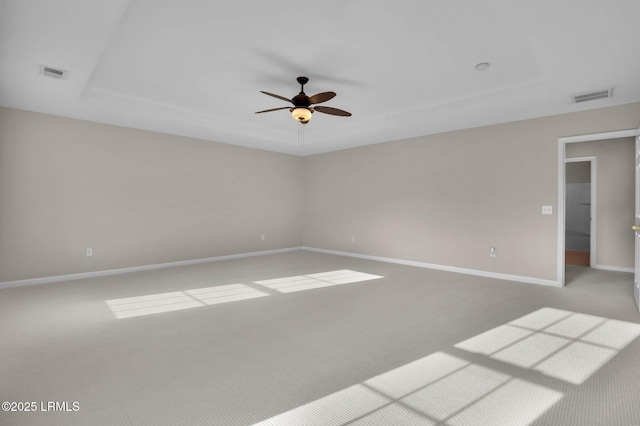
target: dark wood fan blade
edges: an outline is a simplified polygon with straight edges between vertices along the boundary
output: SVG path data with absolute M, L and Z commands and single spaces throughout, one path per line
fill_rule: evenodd
M 282 96 L 267 92 L 263 91 L 261 91 L 261 93 L 277 98 L 293 104 L 293 101 Z
M 330 107 L 322 106 L 315 106 L 313 109 L 316 111 L 321 112 L 327 114 L 341 116 L 351 116 L 352 114 L 346 111 Z
M 286 109 L 290 109 L 290 107 L 286 106 L 288 107 L 282 107 L 276 108 L 265 110 L 259 111 L 254 113 L 256 114 L 268 112 L 280 110 Z
M 316 104 L 328 101 L 329 100 L 336 96 L 336 92 L 323 92 L 317 94 L 310 97 L 309 100 L 311 104 Z

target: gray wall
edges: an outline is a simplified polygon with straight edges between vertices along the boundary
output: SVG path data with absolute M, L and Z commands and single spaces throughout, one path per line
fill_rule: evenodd
M 628 105 L 439 134 L 301 158 L 228 145 L 22 111 L 0 108 L 0 282 L 153 264 L 304 245 L 315 247 L 551 280 L 556 280 L 557 244 L 557 143 L 558 137 L 636 128 L 640 125 L 640 102 Z M 554 205 L 554 215 L 540 215 L 541 205 Z M 489 258 L 489 247 L 498 247 L 498 257 Z M 94 248 L 94 257 L 85 257 L 87 247 Z
M 88 122 L 0 107 L 0 282 L 15 280 L 103 270 L 298 246 L 301 242 L 302 178 L 299 157 L 174 136 Z M 93 248 L 93 257 L 86 257 L 86 248 Z
M 635 171 L 635 143 L 634 138 L 619 138 L 621 139 L 594 141 L 568 144 L 566 148 L 566 158 L 576 157 L 593 156 L 597 157 L 596 187 L 597 191 L 596 216 L 596 262 L 595 266 L 633 268 L 634 264 L 634 232 L 630 229 L 634 222 L 634 209 L 635 193 L 634 189 Z
M 379 256 L 550 280 L 557 280 L 557 227 L 558 137 L 637 128 L 640 123 L 640 103 L 445 133 L 318 155 L 304 158 L 307 186 L 303 242 L 305 246 Z M 554 215 L 541 215 L 541 205 L 554 205 Z M 497 258 L 489 257 L 490 247 L 497 247 Z

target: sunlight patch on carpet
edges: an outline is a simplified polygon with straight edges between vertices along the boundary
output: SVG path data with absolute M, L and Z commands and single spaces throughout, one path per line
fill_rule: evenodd
M 258 281 L 254 281 L 254 283 L 282 293 L 287 293 L 319 288 L 359 282 L 383 278 L 382 276 L 349 270 L 337 270 L 335 271 L 287 277 Z
M 201 307 L 203 306 L 267 296 L 270 295 L 242 284 L 230 284 L 221 286 L 155 294 L 143 296 L 108 300 L 104 301 L 118 319 L 128 318 Z
M 487 426 L 523 426 L 528 425 L 564 397 L 561 392 L 530 383 L 442 352 L 438 352 L 343 390 L 255 424 L 260 426 L 273 425 L 283 426 L 306 425 L 389 425 L 393 424 L 416 425 Z
M 104 301 L 117 319 L 129 318 L 195 308 L 262 297 L 271 295 L 268 291 L 279 293 L 288 293 L 316 288 L 334 286 L 383 278 L 382 276 L 349 270 L 338 270 L 298 276 L 256 281 L 253 284 L 263 287 L 266 292 L 242 283 L 186 290 L 109 300 Z
M 640 324 L 637 324 L 551 308 L 543 308 L 532 313 L 456 344 L 456 348 L 486 355 L 493 359 L 540 372 L 549 376 L 574 384 L 581 384 L 611 360 L 616 354 L 640 335 Z

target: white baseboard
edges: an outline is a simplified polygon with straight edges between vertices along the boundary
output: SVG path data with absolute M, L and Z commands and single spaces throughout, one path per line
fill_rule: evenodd
M 418 267 L 422 268 L 439 270 L 477 276 L 527 283 L 557 287 L 563 287 L 560 283 L 556 281 L 530 277 L 499 273 L 449 266 L 413 261 L 384 257 L 366 255 L 355 253 L 315 248 L 303 246 L 302 249 L 305 250 L 329 254 L 359 258 Z
M 39 278 L 0 282 L 0 289 L 32 285 L 52 283 L 56 282 L 82 279 L 143 271 L 173 267 L 191 265 L 210 262 L 244 258 L 272 254 L 282 253 L 300 250 L 303 247 L 293 247 L 291 248 L 277 249 L 237 254 L 190 260 L 140 266 L 91 272 L 79 273 Z
M 303 246 L 237 254 L 190 260 L 140 266 L 91 272 L 79 273 L 39 278 L 0 282 L 0 289 L 23 286 L 43 284 L 105 276 L 173 267 L 191 265 L 210 262 L 245 258 L 257 256 L 303 250 L 364 259 L 405 265 L 485 277 L 534 284 L 557 287 L 562 287 L 557 281 L 507 274 L 456 267 L 413 261 L 354 253 L 308 247 Z M 634 272 L 631 268 L 612 267 L 599 265 L 593 268 L 627 272 Z
M 634 268 L 624 267 L 612 266 L 596 264 L 591 266 L 593 269 L 597 269 L 611 271 L 621 272 L 634 273 Z

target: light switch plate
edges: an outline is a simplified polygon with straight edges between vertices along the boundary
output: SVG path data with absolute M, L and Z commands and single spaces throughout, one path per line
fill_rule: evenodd
M 542 214 L 551 215 L 553 213 L 553 209 L 552 206 L 542 206 Z

